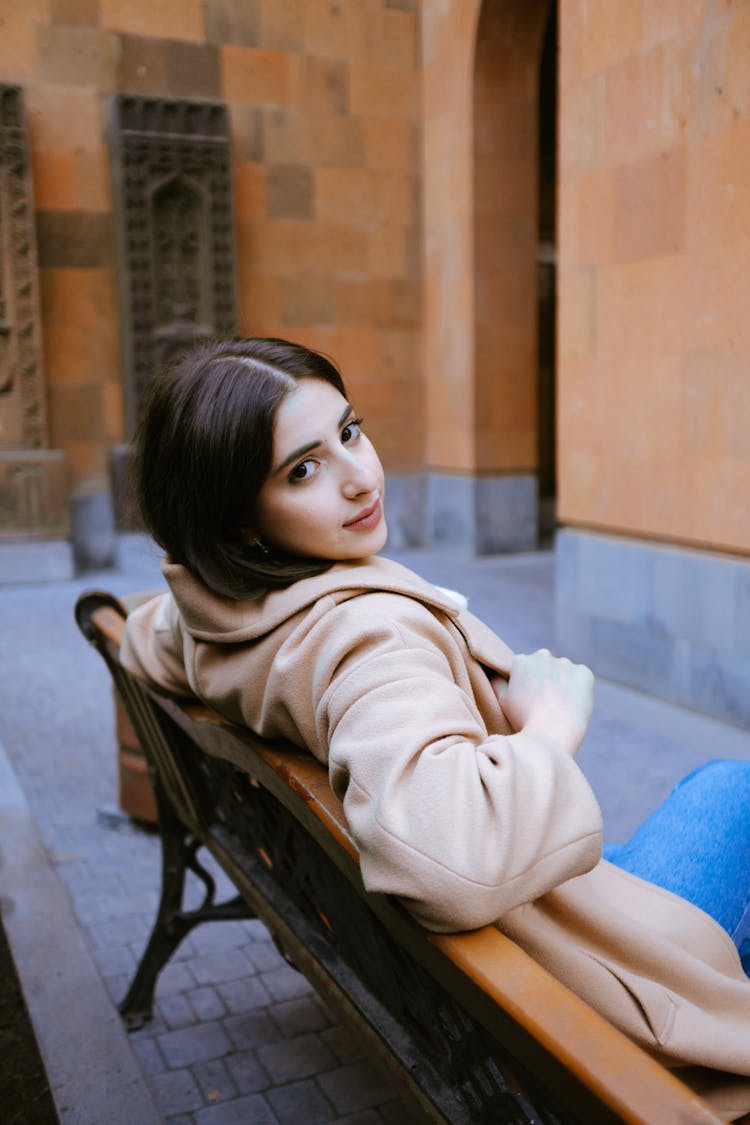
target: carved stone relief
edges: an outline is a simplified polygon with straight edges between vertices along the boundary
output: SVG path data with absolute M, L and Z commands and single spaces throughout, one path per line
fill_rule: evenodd
M 27 449 L 42 448 L 46 443 L 46 425 L 40 337 L 36 249 L 32 195 L 24 121 L 23 93 L 20 87 L 0 84 L 0 449 L 23 448 Z
M 230 142 L 227 108 L 220 104 L 146 98 L 119 94 L 111 102 L 110 115 L 118 245 L 123 380 L 127 427 L 130 435 L 137 421 L 140 401 L 151 375 L 179 352 L 201 338 L 236 333 L 236 314 Z
M 69 531 L 67 459 L 62 451 L 45 449 L 47 441 L 33 200 L 25 130 L 23 92 L 20 87 L 0 84 L 0 541 L 65 538 Z
M 69 534 L 68 479 L 65 454 L 60 450 L 0 451 L 0 541 L 20 538 L 64 538 Z

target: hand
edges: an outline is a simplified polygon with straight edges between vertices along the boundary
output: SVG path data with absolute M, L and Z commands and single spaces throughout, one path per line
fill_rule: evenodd
M 574 755 L 577 751 L 588 727 L 593 709 L 594 676 L 586 665 L 575 664 L 566 658 L 555 658 L 546 648 L 529 655 L 517 655 L 514 659 L 509 680 L 494 679 L 493 686 L 506 716 L 516 731 L 526 730 L 539 736 Z

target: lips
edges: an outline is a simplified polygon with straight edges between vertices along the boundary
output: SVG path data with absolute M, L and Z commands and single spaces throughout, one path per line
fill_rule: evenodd
M 382 517 L 382 506 L 379 498 L 371 505 L 364 509 L 353 519 L 346 522 L 343 526 L 350 530 L 369 530 L 377 526 Z

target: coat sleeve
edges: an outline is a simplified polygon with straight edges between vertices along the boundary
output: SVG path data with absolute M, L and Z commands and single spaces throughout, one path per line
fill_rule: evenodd
M 148 600 L 130 612 L 126 621 L 125 630 L 120 656 L 123 666 L 136 675 L 174 694 L 185 695 L 193 693 L 185 669 L 183 650 L 183 640 L 178 610 L 170 593 L 163 593 Z
M 328 745 L 330 776 L 360 850 L 362 874 L 368 890 L 397 895 L 425 927 L 440 931 L 472 929 L 495 921 L 511 909 L 594 867 L 601 855 L 601 814 L 593 793 L 570 753 L 555 744 L 554 730 L 538 740 L 522 731 L 508 735 L 490 734 L 446 647 L 446 625 L 414 602 L 402 615 L 368 616 L 366 628 L 350 629 L 340 620 L 338 633 L 358 637 L 324 672 L 316 704 L 317 735 Z M 337 611 L 327 614 L 326 629 L 335 634 Z M 357 613 L 356 600 L 339 608 L 339 615 Z

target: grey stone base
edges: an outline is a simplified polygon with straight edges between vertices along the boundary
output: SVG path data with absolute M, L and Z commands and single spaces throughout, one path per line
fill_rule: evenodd
M 112 499 L 108 489 L 90 490 L 72 497 L 70 502 L 71 532 L 76 569 L 80 571 L 113 567 L 117 559 L 117 546 Z
M 0 586 L 70 580 L 77 573 L 114 567 L 118 560 L 118 537 L 115 531 L 111 498 L 108 490 L 86 492 L 72 497 L 69 502 L 70 520 L 70 537 L 64 539 L 18 536 L 0 541 Z
M 470 555 L 499 554 L 532 550 L 538 545 L 538 525 L 539 519 L 536 476 L 532 475 L 476 476 L 432 472 L 421 474 L 388 475 L 386 488 L 389 535 L 388 547 L 393 550 L 424 547 L 446 548 Z
M 559 530 L 556 540 L 556 624 L 559 651 L 590 665 L 596 673 L 734 723 L 750 726 L 750 560 L 729 556 L 580 531 Z
M 388 527 L 388 547 L 392 550 L 398 550 L 423 547 L 427 541 L 426 516 L 426 479 L 424 474 L 389 474 L 386 483 L 386 508 Z
M 531 550 L 536 547 L 538 535 L 538 510 L 537 483 L 535 475 L 462 476 L 445 473 L 430 473 L 427 477 L 427 541 L 430 546 L 450 547 L 476 555 L 496 554 Z
M 11 540 L 0 543 L 0 586 L 70 580 L 74 574 L 74 559 L 72 546 L 68 540 Z

